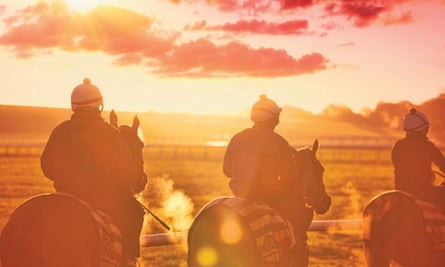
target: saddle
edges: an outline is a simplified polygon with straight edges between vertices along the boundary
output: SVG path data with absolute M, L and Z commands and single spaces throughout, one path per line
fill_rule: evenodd
M 88 209 L 90 213 L 94 219 L 97 225 L 99 232 L 100 240 L 101 244 L 100 244 L 99 267 L 117 267 L 121 266 L 122 258 L 122 241 L 121 232 L 119 228 L 113 221 L 110 216 L 92 206 L 85 201 L 73 195 L 65 193 L 59 192 L 50 194 L 58 196 L 70 198 L 75 200 Z
M 445 250 L 445 215 L 440 208 L 435 205 L 420 198 L 414 195 L 400 191 L 404 194 L 413 200 L 421 211 L 424 220 L 425 230 L 430 239 L 431 239 L 434 250 Z
M 291 223 L 283 218 L 278 212 L 268 206 L 253 202 L 249 200 L 239 197 L 220 197 L 211 202 L 206 208 L 208 208 L 214 205 L 223 205 L 236 211 L 243 219 L 250 229 L 254 237 L 258 254 L 266 261 L 275 263 L 280 261 L 280 259 L 296 245 L 295 231 Z

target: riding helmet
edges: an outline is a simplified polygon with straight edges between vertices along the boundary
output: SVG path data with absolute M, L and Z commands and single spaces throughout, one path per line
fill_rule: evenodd
M 74 88 L 71 95 L 71 107 L 73 111 L 83 110 L 88 109 L 96 109 L 103 110 L 103 98 L 101 93 L 97 86 L 93 85 L 89 78 L 85 78 L 82 83 Z
M 262 94 L 257 102 L 254 103 L 251 110 L 251 115 L 250 117 L 253 122 L 261 122 L 276 118 L 278 118 L 279 115 L 282 109 L 272 100 L 267 97 L 266 95 Z
M 422 132 L 426 129 L 427 129 L 430 123 L 426 115 L 418 111 L 414 108 L 412 108 L 408 114 L 405 117 L 403 126 L 405 131 L 408 132 L 413 133 Z

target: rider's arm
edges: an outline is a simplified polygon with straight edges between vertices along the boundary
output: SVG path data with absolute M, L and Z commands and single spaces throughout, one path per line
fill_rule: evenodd
M 232 175 L 232 157 L 233 159 L 232 150 L 232 142 L 230 142 L 228 146 L 224 155 L 223 166 L 223 172 L 227 177 L 231 177 Z
M 441 151 L 437 147 L 437 146 L 433 144 L 435 143 L 429 142 L 430 144 L 430 154 L 432 162 L 443 172 L 445 173 L 445 158 Z

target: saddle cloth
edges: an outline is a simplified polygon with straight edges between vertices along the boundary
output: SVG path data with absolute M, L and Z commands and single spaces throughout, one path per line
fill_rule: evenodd
M 296 242 L 294 230 L 292 224 L 284 219 L 282 217 L 278 212 L 268 206 L 253 202 L 243 198 L 237 197 L 221 197 L 212 202 L 210 206 L 218 204 L 227 206 L 238 212 L 249 227 L 254 237 L 258 254 L 267 262 L 279 262 L 283 255 L 295 246 Z
M 425 231 L 432 241 L 433 247 L 436 250 L 445 250 L 445 215 L 440 208 L 433 204 L 424 200 L 423 200 L 416 196 L 405 192 L 401 192 L 404 194 L 414 200 L 414 201 L 421 211 L 424 219 Z
M 74 199 L 87 208 L 97 224 L 99 232 L 100 240 L 101 244 L 100 244 L 99 267 L 120 267 L 122 260 L 122 241 L 121 232 L 118 226 L 113 222 L 112 218 L 103 212 L 90 205 L 89 203 L 73 195 L 61 192 L 57 192 L 52 194 L 73 198 Z

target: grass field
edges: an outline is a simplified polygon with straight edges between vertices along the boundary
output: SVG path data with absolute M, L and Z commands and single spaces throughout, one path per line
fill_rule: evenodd
M 161 153 L 153 148 L 145 151 L 145 167 L 150 179 L 147 189 L 140 197 L 147 206 L 177 231 L 186 230 L 194 215 L 206 202 L 215 197 L 230 194 L 227 184 L 228 180 L 223 175 L 221 169 L 223 148 L 211 150 L 195 148 L 181 151 L 166 150 Z M 392 187 L 392 169 L 389 159 L 389 150 L 365 150 L 327 149 L 322 148 L 319 157 L 325 168 L 324 180 L 328 193 L 332 196 L 333 202 L 331 209 L 324 215 L 315 217 L 315 219 L 359 219 L 364 206 L 373 196 Z M 0 157 L 0 229 L 3 227 L 14 208 L 28 198 L 36 194 L 53 191 L 51 183 L 41 174 L 38 155 L 33 157 Z M 311 251 L 310 266 L 365 266 L 362 251 L 361 231 L 354 232 L 309 232 L 309 243 Z M 186 267 L 186 247 L 182 245 L 142 248 L 142 261 L 144 267 Z M 147 224 L 144 230 L 145 235 L 167 232 L 147 214 L 146 218 Z

